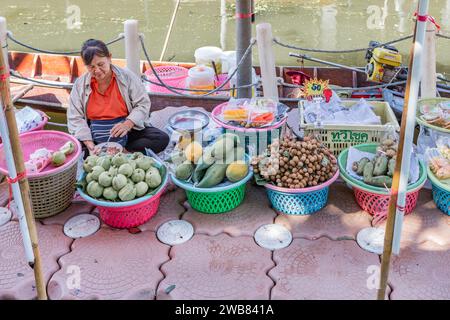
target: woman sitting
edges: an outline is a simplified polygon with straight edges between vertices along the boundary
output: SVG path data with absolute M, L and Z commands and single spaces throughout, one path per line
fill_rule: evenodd
M 139 77 L 130 71 L 116 66 L 111 63 L 111 55 L 105 43 L 99 40 L 89 39 L 82 45 L 81 56 L 88 71 L 75 81 L 70 97 L 70 103 L 67 114 L 69 132 L 79 140 L 83 142 L 86 155 L 98 152 L 97 144 L 109 141 L 120 143 L 128 152 L 145 152 L 146 147 L 158 153 L 165 149 L 169 141 L 168 135 L 160 130 L 151 126 L 149 121 L 151 101 Z

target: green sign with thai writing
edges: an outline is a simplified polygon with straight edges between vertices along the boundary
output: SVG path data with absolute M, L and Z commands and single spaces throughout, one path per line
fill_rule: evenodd
M 368 142 L 369 137 L 367 133 L 365 132 L 355 132 L 351 130 L 341 130 L 337 131 L 331 132 L 332 142 L 354 142 L 363 143 Z

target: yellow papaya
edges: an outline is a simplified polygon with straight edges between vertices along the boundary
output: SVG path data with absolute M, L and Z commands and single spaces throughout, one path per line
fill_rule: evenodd
M 232 182 L 236 182 L 242 180 L 248 173 L 248 164 L 241 160 L 238 160 L 229 164 L 226 171 L 226 178 Z
M 198 159 L 202 156 L 203 150 L 203 149 L 200 143 L 196 141 L 193 141 L 188 145 L 184 151 L 185 153 L 186 159 L 193 163 L 197 163 Z

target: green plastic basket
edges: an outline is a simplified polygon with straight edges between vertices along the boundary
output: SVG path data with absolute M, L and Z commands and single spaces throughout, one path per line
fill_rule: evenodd
M 215 214 L 224 213 L 232 210 L 239 206 L 242 202 L 245 196 L 246 184 L 242 184 L 238 186 L 233 188 L 226 191 L 204 193 L 206 192 L 198 192 L 186 190 L 186 194 L 188 201 L 192 208 L 200 212 L 210 214 Z
M 253 175 L 253 171 L 249 167 L 249 171 L 246 177 L 235 183 L 231 183 L 229 182 L 225 185 L 212 188 L 198 188 L 193 186 L 192 184 L 178 179 L 171 172 L 171 179 L 177 186 L 185 190 L 188 201 L 192 208 L 200 212 L 208 214 L 215 214 L 224 213 L 233 210 L 241 204 L 245 196 L 246 183 L 250 180 Z
M 417 106 L 416 117 L 416 119 L 417 123 L 421 125 L 432 129 L 438 131 L 446 133 L 450 133 L 450 130 L 430 124 L 423 120 L 422 120 L 420 116 L 421 116 L 420 107 L 424 105 L 425 104 L 437 104 L 441 102 L 448 101 L 450 100 L 450 99 L 446 98 L 427 98 L 423 99 L 419 99 Z
M 338 157 L 338 164 L 341 178 L 346 182 L 351 185 L 370 192 L 380 194 L 388 195 L 389 191 L 384 188 L 372 186 L 365 183 L 364 182 L 354 178 L 348 174 L 346 170 L 347 160 L 349 148 L 347 148 L 340 153 Z M 409 185 L 407 189 L 408 192 L 411 192 L 421 188 L 425 182 L 427 178 L 427 171 L 425 165 L 422 161 L 419 161 L 420 168 L 419 179 L 414 183 Z M 376 149 L 379 144 L 375 143 L 368 144 L 364 144 L 353 146 L 355 148 L 361 151 L 372 153 L 376 153 Z

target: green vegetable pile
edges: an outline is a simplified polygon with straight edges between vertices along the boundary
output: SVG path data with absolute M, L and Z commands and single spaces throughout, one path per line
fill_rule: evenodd
M 120 153 L 113 156 L 109 155 L 98 156 L 94 155 L 87 157 L 83 164 L 83 169 L 87 173 L 78 185 L 90 196 L 99 200 L 114 201 L 129 201 L 149 194 L 161 185 L 162 181 L 162 174 L 156 166 L 155 160 L 138 152 L 131 155 L 127 155 Z
M 392 186 L 392 178 L 395 170 L 397 147 L 392 139 L 386 139 L 379 145 L 377 154 L 372 161 L 365 157 L 353 163 L 352 168 L 358 175 L 363 176 L 363 181 L 367 184 L 374 186 L 381 187 L 385 186 L 389 188 Z

